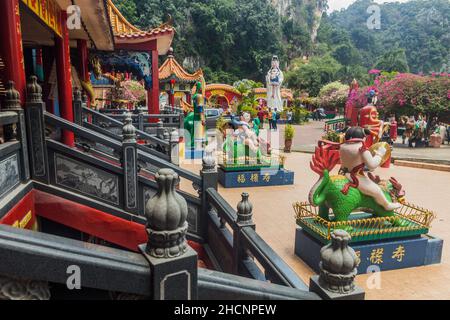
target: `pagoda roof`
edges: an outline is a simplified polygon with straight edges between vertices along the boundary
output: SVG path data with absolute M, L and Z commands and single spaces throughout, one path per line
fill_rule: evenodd
M 200 69 L 193 74 L 189 73 L 178 63 L 174 57 L 173 53 L 173 49 L 169 49 L 169 53 L 168 57 L 159 69 L 159 79 L 162 80 L 171 79 L 169 78 L 174 77 L 181 81 L 189 82 L 202 81 L 202 83 L 204 78 L 203 75 L 203 71 Z
M 222 90 L 234 93 L 240 96 L 241 94 L 236 88 L 230 85 L 226 84 L 208 84 L 206 87 L 206 91 L 218 90 Z
M 157 39 L 157 48 L 160 55 L 166 54 L 170 47 L 176 29 L 169 24 L 171 23 L 165 23 L 156 28 L 146 31 L 140 29 L 133 25 L 122 15 L 118 9 L 112 2 L 112 0 L 107 0 L 109 17 L 111 26 L 116 44 L 136 44 L 143 43 Z

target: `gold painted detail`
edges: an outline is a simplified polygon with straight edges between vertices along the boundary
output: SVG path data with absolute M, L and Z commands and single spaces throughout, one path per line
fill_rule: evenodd
M 32 211 L 31 210 L 20 220 L 21 221 L 17 220 L 11 225 L 14 227 L 24 229 L 32 218 Z
M 431 211 L 406 202 L 400 208 L 395 211 L 395 215 L 390 217 L 376 217 L 343 221 L 329 221 L 318 216 L 318 209 L 307 202 L 297 202 L 293 204 L 296 220 L 301 222 L 308 226 L 311 230 L 319 235 L 323 238 L 329 240 L 331 239 L 331 232 L 336 229 L 344 229 L 348 230 L 352 238 L 359 237 L 374 236 L 392 233 L 397 233 L 406 232 L 430 228 L 433 221 L 436 217 L 435 213 Z M 411 223 L 405 226 L 395 226 L 394 224 L 399 218 Z M 311 223 L 311 218 L 313 218 L 314 223 Z M 399 258 L 400 253 L 397 253 L 397 258 Z

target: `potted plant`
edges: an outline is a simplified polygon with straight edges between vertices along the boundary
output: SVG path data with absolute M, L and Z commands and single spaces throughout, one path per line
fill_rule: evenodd
M 285 152 L 289 153 L 291 151 L 292 141 L 293 137 L 294 137 L 295 131 L 294 127 L 290 124 L 287 124 L 285 128 L 284 134 L 285 140 L 284 152 Z

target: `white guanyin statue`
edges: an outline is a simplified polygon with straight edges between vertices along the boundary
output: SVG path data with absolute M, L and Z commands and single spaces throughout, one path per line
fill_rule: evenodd
M 278 112 L 283 110 L 283 104 L 281 96 L 281 87 L 284 80 L 284 76 L 279 66 L 279 60 L 277 56 L 273 56 L 271 64 L 271 68 L 268 72 L 266 77 L 267 91 L 267 106 L 273 110 L 276 108 Z

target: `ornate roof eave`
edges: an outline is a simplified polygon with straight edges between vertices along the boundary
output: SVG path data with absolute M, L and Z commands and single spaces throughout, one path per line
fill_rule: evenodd
M 110 23 L 114 34 L 115 43 L 120 46 L 145 44 L 153 40 L 157 40 L 157 48 L 159 55 L 163 55 L 167 53 L 171 45 L 176 29 L 167 23 L 148 31 L 144 31 L 131 24 L 120 12 L 117 7 L 113 4 L 111 0 L 106 0 L 108 4 L 108 11 L 110 19 Z
M 198 69 L 195 73 L 191 74 L 186 71 L 175 59 L 172 53 L 172 50 L 169 50 L 170 53 L 168 57 L 164 62 L 159 69 L 159 77 L 160 81 L 168 80 L 176 78 L 180 81 L 192 83 L 192 82 L 201 81 L 203 82 L 204 78 L 202 69 Z
M 234 93 L 235 94 L 241 96 L 241 93 L 234 87 L 230 85 L 226 84 L 208 84 L 206 87 L 206 91 L 218 90 L 222 90 Z

